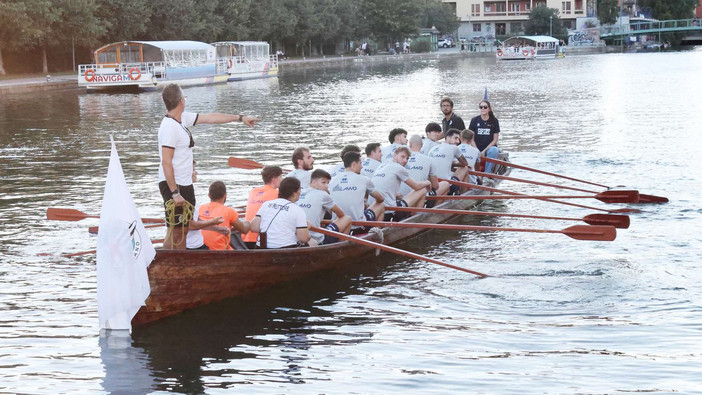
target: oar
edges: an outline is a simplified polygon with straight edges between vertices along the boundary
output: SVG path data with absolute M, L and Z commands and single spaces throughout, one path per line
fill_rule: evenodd
M 96 250 L 88 250 L 90 251 L 85 251 L 73 253 L 62 254 L 61 256 L 66 258 L 78 256 L 83 255 L 87 255 L 96 253 Z M 151 240 L 152 243 L 163 243 L 164 239 L 157 239 L 155 240 Z
M 499 179 L 518 182 L 561 189 L 563 189 L 596 194 L 600 192 L 591 190 L 553 184 L 518 178 L 505 176 L 489 173 L 474 171 L 469 170 L 468 173 L 474 175 L 484 177 Z M 617 192 L 629 194 L 633 196 L 635 195 L 639 195 L 638 191 L 634 190 L 616 189 Z
M 484 226 L 449 224 L 418 223 L 398 222 L 368 221 L 353 221 L 351 225 L 360 226 L 387 227 L 420 228 L 425 229 L 459 230 L 482 231 L 501 231 L 518 232 L 541 233 L 559 233 L 564 234 L 574 239 L 580 240 L 613 241 L 616 237 L 616 229 L 612 226 L 594 225 L 576 225 L 560 230 L 529 229 L 517 228 L 508 228 Z
M 529 171 L 552 176 L 578 182 L 601 187 L 608 189 L 613 189 L 606 185 L 596 183 L 574 178 L 533 168 L 495 159 L 486 157 L 481 158 L 481 160 L 485 160 L 497 164 Z M 670 202 L 668 198 L 659 196 L 644 194 L 639 194 L 639 203 L 665 203 Z M 492 175 L 488 177 L 494 177 Z
M 75 209 L 53 208 L 47 208 L 47 219 L 51 220 L 70 221 L 79 221 L 86 218 L 100 218 L 96 215 L 90 215 Z M 142 223 L 165 223 L 164 219 L 148 218 L 142 218 Z
M 501 213 L 477 211 L 426 208 L 405 207 L 386 207 L 387 211 L 419 212 L 440 214 L 463 215 L 476 215 L 500 217 L 528 218 L 533 219 L 559 220 L 578 221 L 582 221 L 591 225 L 610 225 L 616 228 L 627 229 L 630 224 L 630 218 L 626 215 L 602 214 L 589 214 L 582 218 L 557 217 L 553 216 L 541 216 L 521 214 Z
M 642 212 L 638 209 L 626 208 L 610 210 L 568 202 L 561 201 L 552 199 L 539 199 L 546 201 L 576 207 L 583 208 L 610 213 L 637 213 Z M 447 181 L 447 182 L 468 188 L 482 190 L 497 193 L 502 193 L 512 195 L 521 195 L 520 193 L 508 191 L 490 187 L 477 185 L 472 184 L 468 183 L 451 180 L 443 179 L 439 179 L 442 181 Z
M 98 234 L 99 228 L 98 226 L 92 226 L 87 230 L 92 234 Z M 154 224 L 144 225 L 145 228 L 151 228 L 160 227 L 165 225 L 165 223 L 160 223 L 162 224 Z
M 228 157 L 228 163 L 230 167 L 240 168 L 247 169 L 259 169 L 264 167 L 264 165 L 252 160 L 242 158 L 232 157 Z
M 596 195 L 526 195 L 522 194 L 518 195 L 447 195 L 427 196 L 426 199 L 431 200 L 494 200 L 517 199 L 538 199 L 542 200 L 549 199 L 596 199 L 606 203 L 636 203 L 638 200 L 638 194 L 634 196 L 626 193 L 621 194 L 613 190 L 602 192 Z
M 312 226 L 309 230 L 319 233 L 358 244 L 367 246 L 400 255 L 440 265 L 472 274 L 481 277 L 488 277 L 487 275 L 479 272 L 453 265 L 428 257 L 393 247 L 360 238 L 318 227 Z

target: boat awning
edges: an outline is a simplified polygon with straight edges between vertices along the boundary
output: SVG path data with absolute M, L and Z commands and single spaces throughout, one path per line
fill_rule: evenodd
M 121 44 L 125 45 L 134 44 L 139 44 L 152 46 L 164 50 L 203 50 L 212 49 L 211 45 L 203 42 L 184 40 L 178 40 L 174 41 L 127 41 L 108 44 L 95 51 L 99 52 L 104 49 L 109 47 Z
M 559 40 L 553 37 L 549 36 L 516 36 L 508 38 L 504 41 L 506 42 L 516 40 L 528 40 L 532 41 L 536 43 L 557 43 L 560 41 Z

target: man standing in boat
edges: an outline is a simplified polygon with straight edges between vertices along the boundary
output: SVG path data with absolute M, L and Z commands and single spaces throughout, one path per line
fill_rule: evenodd
M 464 122 L 461 117 L 455 114 L 453 110 L 454 104 L 452 100 L 448 97 L 443 97 L 440 102 L 440 108 L 445 117 L 442 120 L 442 128 L 443 134 L 440 138 L 444 137 L 449 129 L 454 128 L 460 130 L 466 129 Z
M 432 184 L 427 180 L 418 182 L 411 179 L 409 173 L 405 167 L 411 155 L 408 148 L 404 146 L 399 146 L 395 151 L 392 162 L 384 164 L 377 169 L 371 181 L 372 181 L 376 189 L 383 197 L 386 211 L 392 211 L 392 207 L 396 206 L 405 207 L 423 207 L 425 202 L 425 196 Z M 405 212 L 400 212 L 389 215 L 386 212 L 385 219 L 387 221 L 391 219 L 398 221 L 409 215 Z M 398 196 L 400 192 L 400 187 L 402 183 L 406 183 L 413 190 L 407 196 Z M 375 203 L 375 199 L 371 196 L 369 199 L 369 204 Z
M 259 233 L 259 240 L 257 244 L 259 248 L 291 248 L 306 245 L 310 239 L 309 226 L 304 211 L 296 203 L 299 199 L 301 192 L 300 183 L 298 179 L 290 177 L 282 180 L 280 185 L 278 198 L 264 203 L 259 210 L 250 226 L 252 231 Z
M 163 249 L 185 249 L 186 236 L 193 209 L 196 203 L 192 180 L 193 166 L 193 148 L 195 143 L 189 128 L 197 124 L 218 124 L 238 121 L 252 127 L 259 119 L 247 116 L 215 113 L 203 114 L 193 113 L 185 111 L 186 98 L 178 84 L 169 84 L 163 89 L 162 96 L 167 112 L 160 125 L 158 135 L 159 154 L 160 158 L 159 171 L 159 188 L 164 201 L 168 230 L 166 238 L 163 244 Z
M 292 158 L 292 162 L 294 166 L 294 170 L 290 172 L 287 176 L 296 178 L 300 181 L 302 189 L 310 187 L 310 178 L 314 163 L 314 159 L 307 147 L 298 147 L 293 151 Z
M 340 232 L 348 235 L 351 227 L 351 217 L 345 214 L 341 208 L 335 203 L 329 193 L 329 184 L 331 180 L 329 173 L 321 169 L 317 169 L 312 172 L 311 177 L 310 187 L 302 190 L 301 196 L 296 204 L 303 209 L 306 215 L 307 220 L 312 226 L 321 227 L 321 221 L 327 212 L 334 213 L 335 219 L 326 228 L 336 232 Z M 334 237 L 315 232 L 311 232 L 312 237 L 310 241 L 311 246 L 336 243 L 338 239 Z
M 329 185 L 330 194 L 334 202 L 354 221 L 375 221 L 379 218 L 383 218 L 384 213 L 383 196 L 377 191 L 369 178 L 360 175 L 362 167 L 361 156 L 358 152 L 348 152 L 344 157 L 345 171 L 340 173 L 332 179 Z M 375 203 L 366 208 L 365 204 L 367 195 L 371 196 L 375 199 Z M 352 232 L 360 233 L 365 230 L 361 227 L 353 227 Z

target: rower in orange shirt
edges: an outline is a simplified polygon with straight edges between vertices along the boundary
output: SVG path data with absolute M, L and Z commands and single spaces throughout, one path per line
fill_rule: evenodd
M 226 185 L 221 181 L 216 181 L 210 185 L 209 190 L 210 203 L 199 206 L 199 220 L 208 220 L 219 217 L 223 219 L 221 226 L 241 232 L 242 234 L 248 232 L 250 228 L 250 222 L 239 220 L 239 215 L 233 208 L 223 205 L 226 201 Z M 212 250 L 232 250 L 230 243 L 230 234 L 222 234 L 214 231 L 206 230 L 202 230 L 203 239 L 208 248 Z
M 258 211 L 264 202 L 276 199 L 278 198 L 278 189 L 283 178 L 283 172 L 281 168 L 277 166 L 266 166 L 262 169 L 261 174 L 264 184 L 264 186 L 254 188 L 249 194 L 246 208 L 245 221 L 252 221 L 255 217 Z M 251 249 L 256 248 L 256 243 L 258 239 L 258 233 L 250 232 L 241 236 L 247 247 Z

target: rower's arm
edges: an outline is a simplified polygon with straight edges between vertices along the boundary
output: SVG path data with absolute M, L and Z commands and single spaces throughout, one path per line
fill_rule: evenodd
M 249 126 L 254 126 L 254 124 L 260 120 L 258 118 L 241 115 L 237 115 L 216 113 L 209 113 L 207 114 L 199 114 L 197 121 L 198 124 L 218 124 L 234 122 L 241 122 Z
M 261 218 L 260 216 L 256 216 L 250 223 L 250 231 L 256 233 L 260 233 L 260 226 Z
M 439 177 L 431 175 L 429 179 L 431 184 L 431 187 L 436 190 L 437 189 L 439 188 L 439 183 L 438 178 Z
M 461 155 L 458 159 L 458 163 L 460 167 L 468 167 L 468 164 L 466 158 Z
M 190 230 L 213 230 L 206 228 L 213 226 L 218 225 L 223 222 L 223 217 L 219 216 L 210 220 L 197 220 L 193 219 L 189 222 L 189 226 Z
M 332 212 L 339 218 L 343 217 L 345 215 L 343 211 L 338 205 L 334 205 L 331 209 Z
M 296 236 L 298 240 L 302 243 L 307 243 L 311 239 L 311 235 L 309 232 L 309 228 L 311 225 L 308 221 L 307 223 L 307 227 L 305 228 L 297 228 L 296 231 Z
M 243 234 L 249 232 L 251 228 L 251 223 L 248 221 L 237 219 L 232 225 L 232 229 L 234 229 L 238 231 Z
M 384 202 L 384 198 L 382 194 L 381 194 L 377 191 L 373 191 L 373 192 L 369 194 L 374 198 L 377 203 L 382 203 Z
M 431 184 L 428 180 L 426 181 L 417 182 L 410 178 L 409 178 L 404 182 L 414 190 L 419 190 L 423 188 L 426 188 L 431 186 Z

